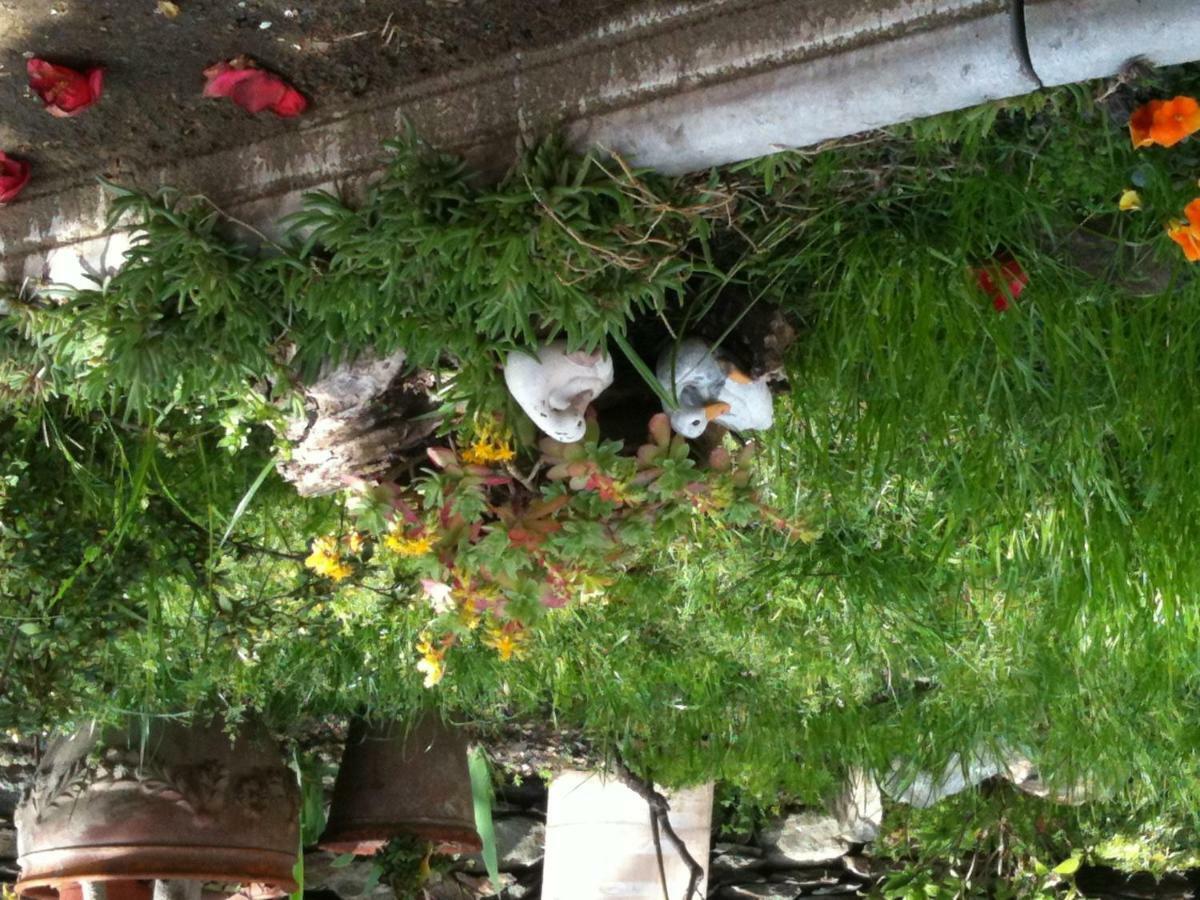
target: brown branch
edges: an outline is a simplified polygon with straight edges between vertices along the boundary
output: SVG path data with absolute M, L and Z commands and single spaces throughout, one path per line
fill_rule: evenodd
M 652 818 L 652 822 L 656 822 L 675 849 L 689 870 L 690 876 L 686 892 L 682 900 L 690 900 L 699 894 L 699 884 L 704 874 L 703 868 L 691 854 L 685 843 L 674 830 L 669 817 L 669 804 L 664 795 L 656 790 L 652 784 L 638 777 L 630 770 L 621 757 L 617 755 L 614 764 L 615 773 L 619 781 L 639 795 L 648 804 Z
M 648 809 L 660 883 L 664 900 L 669 900 L 669 888 L 666 874 L 661 842 L 661 836 L 658 817 L 652 807 Z

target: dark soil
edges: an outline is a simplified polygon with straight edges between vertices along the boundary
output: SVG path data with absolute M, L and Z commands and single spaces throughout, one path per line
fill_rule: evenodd
M 116 177 L 165 162 L 250 142 L 300 125 L 300 120 L 281 120 L 267 112 L 253 118 L 225 100 L 202 99 L 203 70 L 212 63 L 246 53 L 289 80 L 312 100 L 305 122 L 386 100 L 387 93 L 407 84 L 513 52 L 543 47 L 580 35 L 641 2 L 637 0 L 175 0 L 180 15 L 168 19 L 155 0 L 0 0 L 0 150 L 31 161 L 38 181 L 65 177 L 76 181 L 101 173 Z M 75 118 L 53 119 L 26 87 L 25 60 L 32 55 L 79 67 L 102 65 L 107 69 L 104 95 L 97 104 Z

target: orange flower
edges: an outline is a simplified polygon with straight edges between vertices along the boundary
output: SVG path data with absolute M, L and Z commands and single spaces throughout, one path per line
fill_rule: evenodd
M 1185 211 L 1187 222 L 1176 222 L 1168 227 L 1168 236 L 1181 247 L 1187 260 L 1194 262 L 1200 261 L 1200 197 L 1187 204 Z
M 1156 144 L 1166 147 L 1173 146 L 1200 129 L 1200 104 L 1193 97 L 1179 96 L 1171 100 L 1153 100 L 1136 109 L 1128 121 L 1133 147 L 1140 148 Z

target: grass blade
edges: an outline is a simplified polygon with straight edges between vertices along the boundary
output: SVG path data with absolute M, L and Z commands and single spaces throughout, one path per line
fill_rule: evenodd
M 483 845 L 482 853 L 484 864 L 494 891 L 498 893 L 500 888 L 497 847 L 492 816 L 492 794 L 489 767 L 483 752 L 479 747 L 473 747 L 469 754 L 469 767 L 476 825 L 477 830 Z

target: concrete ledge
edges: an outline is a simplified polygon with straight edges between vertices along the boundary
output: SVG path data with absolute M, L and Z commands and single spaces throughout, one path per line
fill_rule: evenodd
M 1022 66 L 1005 0 L 692 0 L 668 5 L 657 2 L 575 41 L 527 55 L 518 54 L 448 76 L 403 87 L 370 107 L 300 122 L 300 127 L 269 140 L 167 165 L 138 179 L 140 187 L 167 185 L 203 195 L 238 217 L 269 232 L 283 215 L 298 208 L 303 192 L 318 188 L 353 191 L 381 168 L 381 142 L 398 134 L 408 122 L 429 142 L 493 173 L 508 167 L 521 146 L 563 126 L 575 147 L 600 145 L 664 172 L 682 172 L 740 160 L 1033 90 L 1038 82 Z M 1038 0 L 1027 11 L 1031 56 L 1044 81 L 1056 83 L 1109 74 L 1135 54 L 1163 64 L 1200 56 L 1200 4 L 1191 0 Z M 0 281 L 78 285 L 118 264 L 129 236 L 106 234 L 107 199 L 97 184 L 32 185 L 17 204 L 0 211 Z

